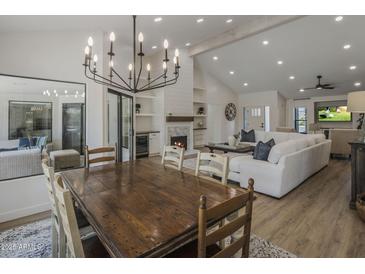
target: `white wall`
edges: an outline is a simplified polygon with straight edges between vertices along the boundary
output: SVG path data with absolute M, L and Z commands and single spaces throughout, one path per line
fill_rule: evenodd
M 86 99 L 87 108 L 86 113 L 87 117 L 86 126 L 87 143 L 91 146 L 99 146 L 103 144 L 103 87 L 85 78 L 82 64 L 84 60 L 83 52 L 87 39 L 90 34 L 93 36 L 95 43 L 94 51 L 101 57 L 103 54 L 102 39 L 103 35 L 101 32 L 97 33 L 75 32 L 26 32 L 22 33 L 0 33 L 0 73 L 25 76 L 80 82 L 87 84 Z M 1 221 L 8 220 L 39 212 L 49 208 L 48 199 L 44 182 L 36 177 L 31 178 L 12 180 L 1 182 L 0 197 L 1 204 L 0 211 Z M 102 71 L 102 66 L 100 65 L 97 70 Z
M 277 127 L 281 125 L 282 123 L 280 120 L 282 110 L 280 110 L 279 106 L 283 101 L 285 99 L 279 99 L 279 93 L 276 91 L 265 91 L 261 92 L 258 92 L 242 94 L 239 97 L 239 128 L 243 127 L 243 107 L 264 106 L 270 106 L 270 131 L 275 131 Z
M 228 142 L 228 137 L 238 132 L 237 125 L 238 125 L 239 113 L 234 121 L 228 121 L 225 116 L 225 108 L 228 103 L 234 103 L 238 109 L 239 107 L 237 103 L 239 95 L 223 83 L 213 77 L 208 73 L 202 70 L 196 65 L 194 68 L 194 86 L 205 88 L 207 97 L 208 110 L 207 125 L 207 142 Z
M 294 126 L 294 108 L 299 107 L 306 107 L 307 109 L 308 120 L 308 124 L 315 123 L 315 103 L 317 102 L 336 101 L 340 101 L 347 100 L 347 95 L 340 95 L 336 96 L 331 96 L 313 97 L 306 99 L 302 100 L 298 100 L 288 99 L 287 102 L 287 126 L 292 127 Z M 326 122 L 328 123 L 320 122 L 320 126 L 324 128 L 356 128 L 357 124 L 356 121 L 358 118 L 358 114 L 353 114 L 353 121 L 348 123 L 349 122 Z

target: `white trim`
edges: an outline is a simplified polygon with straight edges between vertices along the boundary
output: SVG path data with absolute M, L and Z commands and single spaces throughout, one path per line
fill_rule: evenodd
M 9 221 L 17 219 L 23 217 L 31 215 L 49 210 L 50 210 L 50 203 L 45 203 L 43 204 L 35 205 L 30 207 L 22 208 L 10 211 L 3 213 L 0 214 L 0 223 Z

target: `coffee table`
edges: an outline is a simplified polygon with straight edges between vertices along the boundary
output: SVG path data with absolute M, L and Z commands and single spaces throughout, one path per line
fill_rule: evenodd
M 229 143 L 218 143 L 214 144 L 209 144 L 204 146 L 208 148 L 209 148 L 211 153 L 215 152 L 213 151 L 215 150 L 222 151 L 225 153 L 229 152 L 240 153 L 246 153 L 254 151 L 255 147 L 256 146 L 249 145 L 245 145 L 231 146 L 227 144 Z

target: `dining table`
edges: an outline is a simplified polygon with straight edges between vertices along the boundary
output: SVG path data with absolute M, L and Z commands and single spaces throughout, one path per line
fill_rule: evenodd
M 239 188 L 235 188 L 168 167 L 166 167 L 155 161 L 145 158 L 122 163 L 115 163 L 91 167 L 68 170 L 61 173 L 64 183 L 71 193 L 78 206 L 82 211 L 111 257 L 162 257 L 179 247 L 196 239 L 198 231 L 198 212 L 200 195 L 205 195 L 207 199 L 207 208 L 212 207 L 242 194 L 245 190 Z

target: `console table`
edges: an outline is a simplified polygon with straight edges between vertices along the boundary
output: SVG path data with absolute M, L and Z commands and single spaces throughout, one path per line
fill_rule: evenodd
M 356 203 L 357 195 L 365 191 L 365 142 L 359 141 L 354 141 L 349 143 L 351 146 L 351 160 L 352 158 L 351 167 L 351 193 L 350 208 L 355 209 L 356 207 Z

